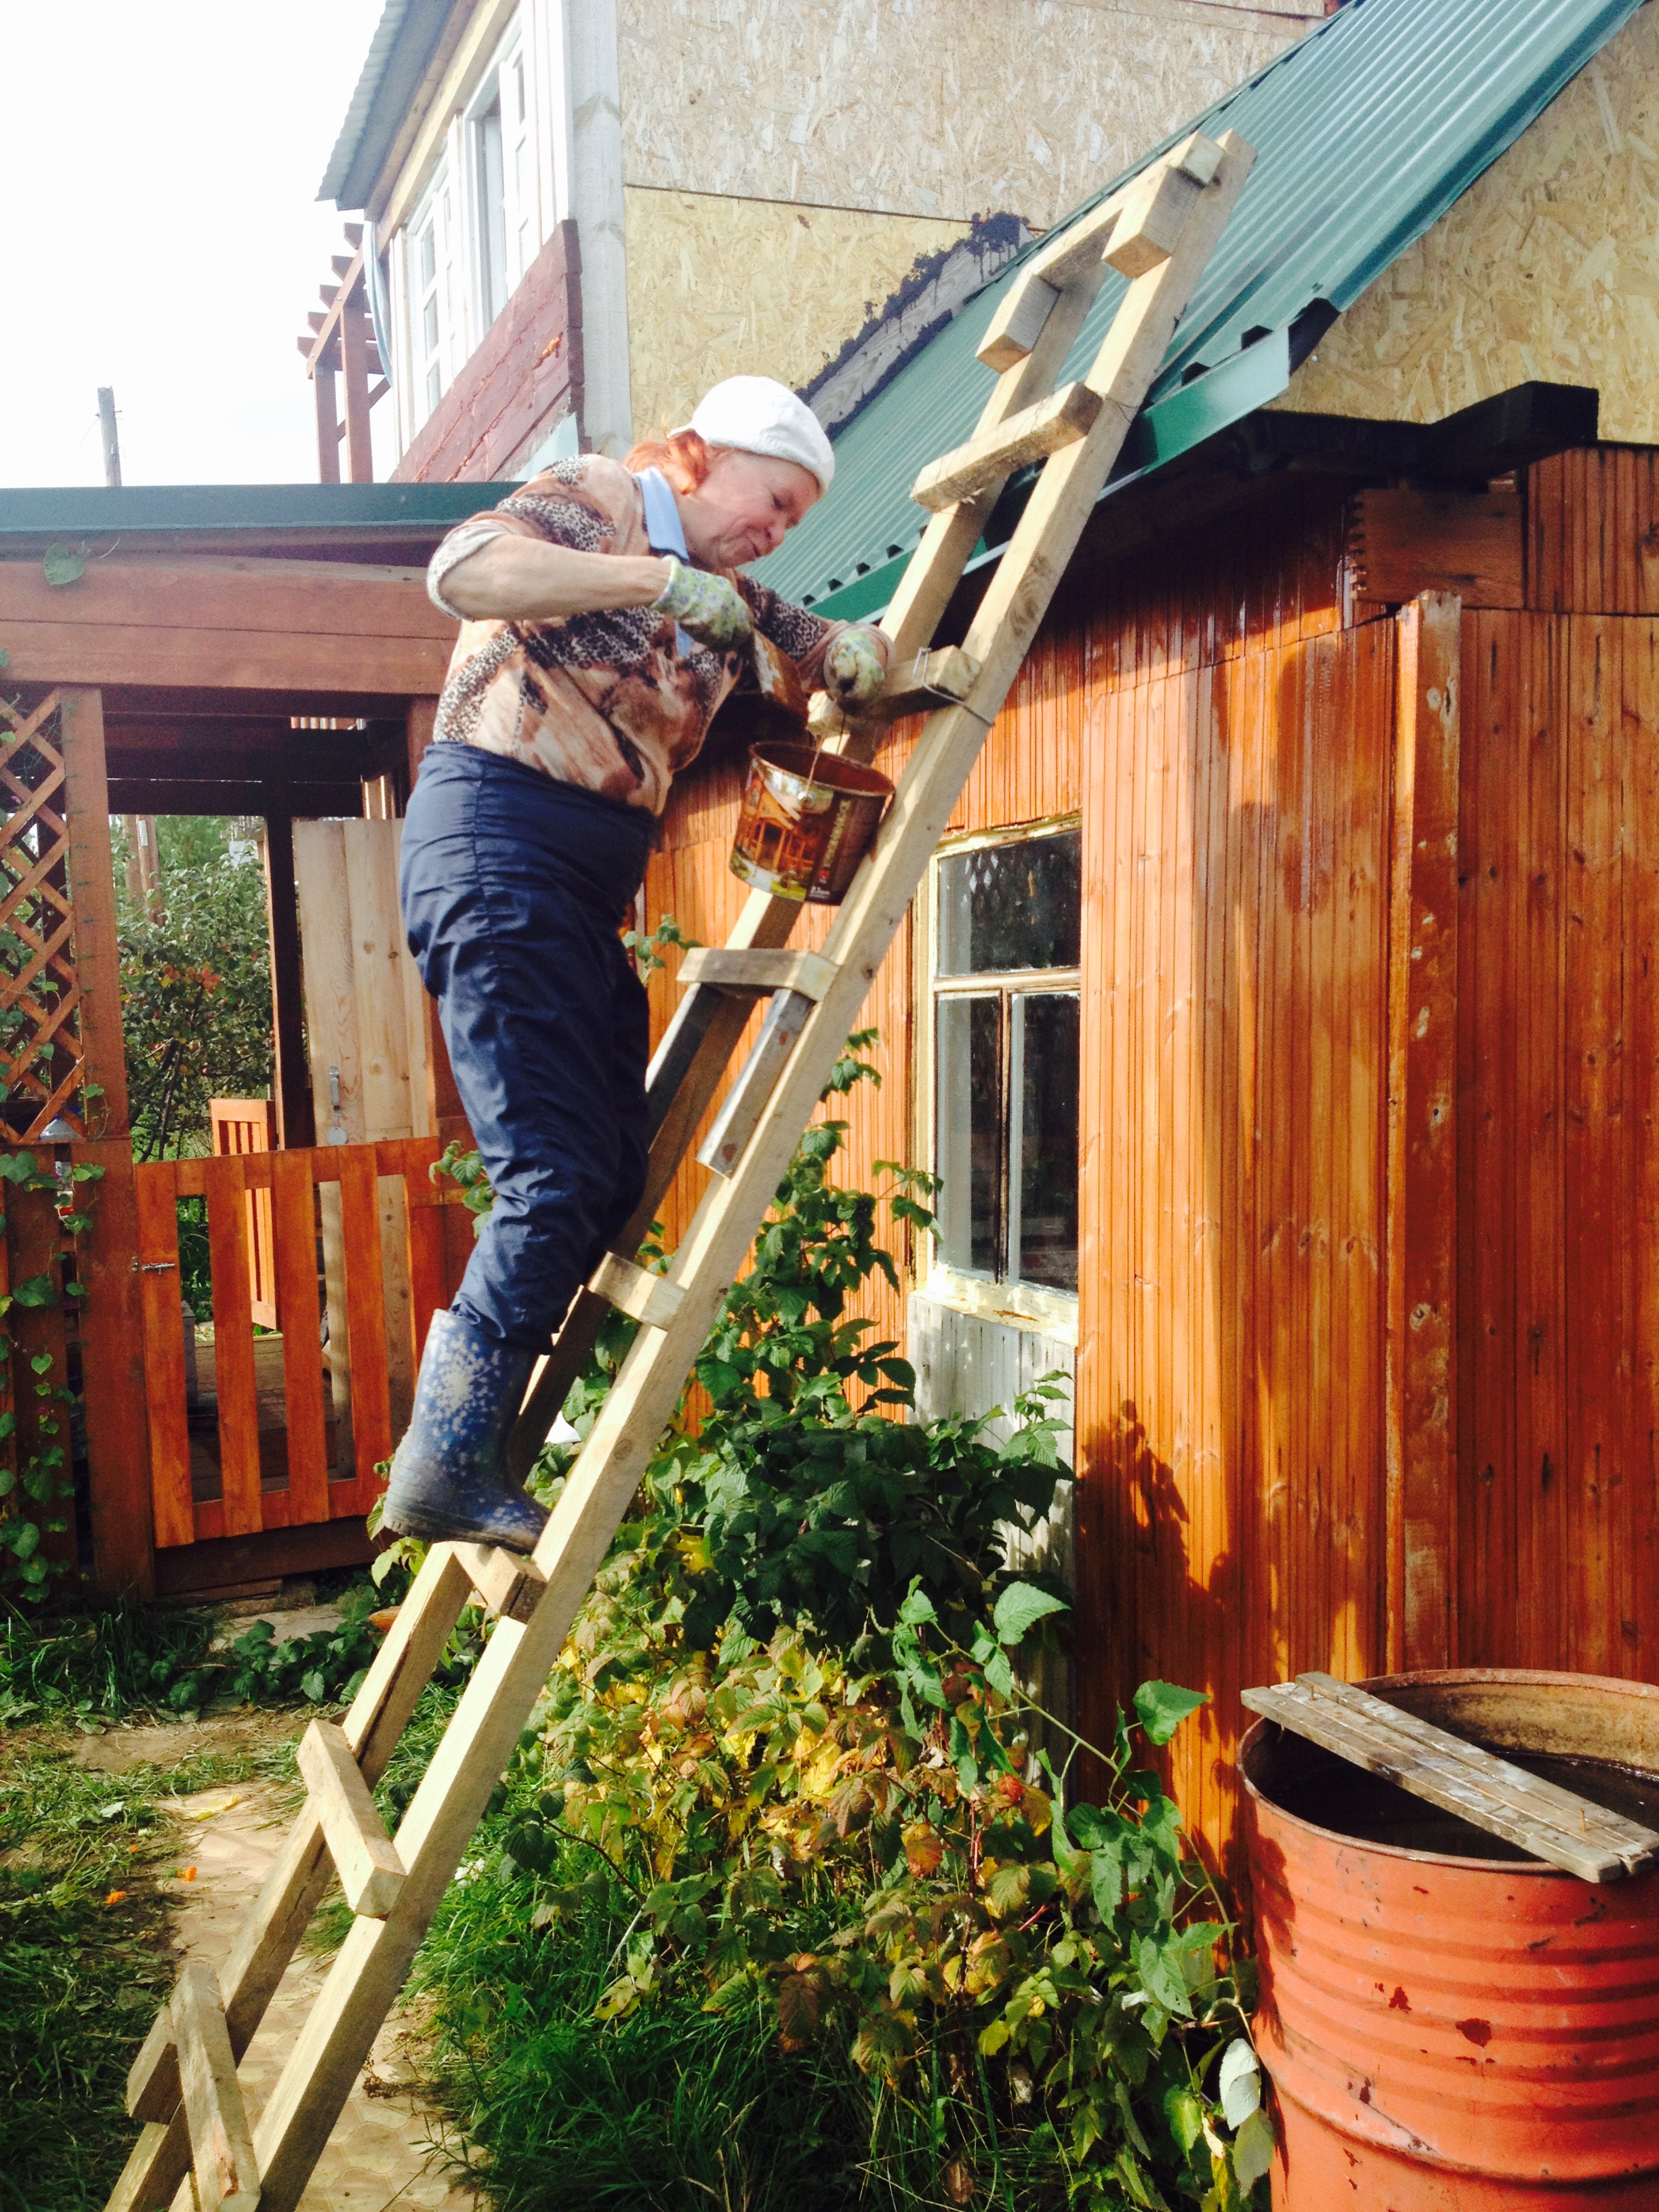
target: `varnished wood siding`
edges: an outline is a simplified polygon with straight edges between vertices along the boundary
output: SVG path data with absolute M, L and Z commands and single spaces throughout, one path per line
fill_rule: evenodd
M 1632 614 L 1659 614 L 1659 450 L 1645 447 L 1608 447 L 1569 452 L 1536 464 L 1527 473 L 1527 605 L 1540 611 Z
M 1082 1303 L 1078 1396 L 1082 1726 L 1098 1740 L 1109 1735 L 1111 1705 L 1139 1680 L 1157 1675 L 1206 1688 L 1214 1702 L 1175 1747 L 1176 1784 L 1190 1820 L 1212 1837 L 1224 1833 L 1242 1686 L 1311 1665 L 1351 1677 L 1373 1667 L 1382 1636 L 1382 1129 L 1393 630 L 1379 624 L 1258 652 L 1111 693 L 1088 756 L 1085 795 L 1085 994 Z
M 1175 1784 L 1194 1830 L 1230 1861 L 1241 1687 L 1311 1666 L 1364 1675 L 1414 1636 L 1409 1576 L 1437 1546 L 1445 1659 L 1659 1676 L 1659 454 L 1627 447 L 1562 456 L 1528 472 L 1528 611 L 1464 616 L 1455 797 L 1459 870 L 1451 1001 L 1455 1172 L 1442 1188 L 1408 1135 L 1389 1218 L 1390 915 L 1411 921 L 1417 868 L 1395 775 L 1406 667 L 1394 618 L 1340 627 L 1341 485 L 1287 486 L 1238 520 L 1070 577 L 951 825 L 975 831 L 1080 810 L 1084 823 L 1082 1239 L 1078 1390 L 1078 1692 L 1085 1730 L 1105 1731 L 1113 1703 L 1149 1674 L 1205 1688 L 1212 1704 L 1175 1745 Z M 1411 1480 L 1389 1510 L 1389 1269 L 1435 1260 L 1453 1310 L 1443 1525 L 1413 1533 Z M 735 771 L 703 770 L 678 795 L 650 896 L 703 939 L 722 936 L 741 897 L 725 866 L 736 801 Z M 908 1103 L 921 1024 L 909 946 L 896 949 L 872 996 L 887 1085 L 855 1103 L 848 1173 L 915 1148 Z M 1395 943 L 1395 1037 L 1411 1061 L 1418 1024 L 1408 933 Z
M 1566 1668 L 1653 1680 L 1659 1676 L 1659 621 L 1639 618 L 1487 614 L 1466 617 L 1461 825 L 1458 1277 L 1459 1497 L 1456 1647 L 1462 1663 Z

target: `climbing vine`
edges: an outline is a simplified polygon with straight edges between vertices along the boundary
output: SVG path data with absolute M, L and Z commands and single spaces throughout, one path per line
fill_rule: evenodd
M 84 1295 L 82 1285 L 64 1274 L 64 1261 L 71 1255 L 60 1249 L 45 1269 L 0 1291 L 0 1598 L 38 1605 L 46 1598 L 52 1574 L 67 1571 L 46 1547 L 46 1538 L 66 1534 L 74 1486 L 68 1426 L 75 1394 L 54 1377 L 55 1355 L 45 1348 L 29 1355 L 14 1336 L 14 1313 L 53 1309 Z M 28 1150 L 0 1154 L 0 1180 L 12 1201 L 25 1192 L 49 1193 L 61 1232 L 72 1239 L 90 1226 L 90 1187 L 103 1178 L 103 1168 L 86 1162 L 44 1169 Z M 8 1223 L 0 1216 L 0 1237 L 7 1234 Z

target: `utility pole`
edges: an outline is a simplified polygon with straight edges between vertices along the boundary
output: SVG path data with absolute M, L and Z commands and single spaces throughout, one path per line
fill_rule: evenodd
M 110 488 L 120 488 L 122 482 L 121 466 L 113 392 L 112 387 L 99 387 L 97 395 L 102 442 L 106 482 Z

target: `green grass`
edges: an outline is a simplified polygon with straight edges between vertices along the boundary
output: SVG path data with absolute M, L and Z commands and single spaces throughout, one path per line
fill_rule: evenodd
M 56 1732 L 15 1734 L 0 1747 L 0 2212 L 92 2212 L 105 2201 L 137 2132 L 123 2109 L 124 2075 L 174 1976 L 166 1903 L 156 1885 L 178 1865 L 178 1838 L 168 1801 L 221 1783 L 279 1777 L 291 1763 L 291 1747 L 273 1744 L 244 1755 L 201 1754 L 164 1770 L 148 1765 L 116 1777 L 76 1765 L 65 1739 Z
M 103 1609 L 49 1613 L 43 1618 L 28 1617 L 0 1604 L 0 1726 L 58 1718 L 114 1717 L 164 1704 L 164 1683 L 187 1674 L 204 1661 L 215 1632 L 215 1621 L 206 1613 L 153 1608 L 124 1599 Z

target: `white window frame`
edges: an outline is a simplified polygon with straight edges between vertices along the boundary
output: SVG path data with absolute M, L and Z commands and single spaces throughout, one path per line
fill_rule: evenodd
M 459 237 L 459 209 L 452 165 L 447 155 L 439 163 L 406 229 L 404 280 L 411 436 L 428 420 L 454 380 L 465 355 L 460 290 L 464 270 L 457 267 Z
M 508 303 L 539 246 L 537 217 L 538 180 L 534 141 L 534 105 L 526 39 L 516 20 L 491 55 L 467 108 L 463 126 L 470 298 L 476 346 Z
M 981 976 L 943 976 L 939 973 L 938 939 L 942 904 L 939 887 L 939 863 L 973 849 L 1011 845 L 1080 830 L 1081 814 L 1073 813 L 959 836 L 942 842 L 928 870 L 916 918 L 917 987 L 922 1006 L 916 1100 L 916 1152 L 938 1173 L 937 1005 L 940 996 L 981 996 L 989 988 L 1011 998 L 1011 1017 L 1020 996 L 1036 991 L 1076 992 L 1083 1002 L 1079 969 L 1055 969 Z M 1079 1294 L 950 1266 L 930 1239 L 931 1261 L 921 1287 L 923 1296 L 957 1311 L 1077 1342 Z M 1017 1126 L 1003 1130 L 1005 1181 L 1018 1134 Z M 1018 1199 L 1011 1194 L 1006 1209 L 1016 1230 Z M 1010 1121 L 1017 1124 L 1020 1101 L 1009 1101 Z

